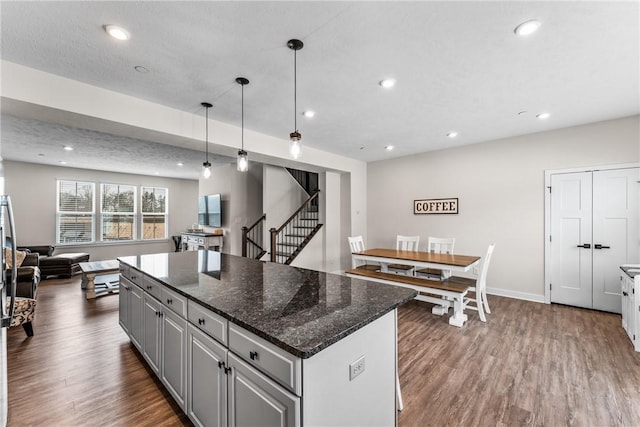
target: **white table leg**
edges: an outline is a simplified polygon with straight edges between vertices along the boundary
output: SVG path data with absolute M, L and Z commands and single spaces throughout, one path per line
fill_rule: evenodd
M 438 315 L 441 316 L 447 313 L 448 313 L 448 308 L 450 308 L 446 306 L 436 305 L 433 307 L 432 308 L 432 314 Z
M 95 287 L 94 280 L 96 275 L 92 273 L 87 273 L 86 276 L 86 298 L 87 300 L 96 298 Z
M 449 319 L 449 324 L 454 326 L 461 327 L 466 321 L 468 317 L 463 312 L 464 309 L 462 301 L 462 297 L 458 297 L 454 298 L 454 311 L 453 315 Z

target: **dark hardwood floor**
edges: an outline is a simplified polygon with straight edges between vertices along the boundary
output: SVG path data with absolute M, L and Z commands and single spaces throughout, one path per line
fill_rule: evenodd
M 620 316 L 611 314 L 556 305 L 547 305 L 489 296 L 492 311 L 486 323 L 479 322 L 476 312 L 471 312 L 469 322 L 461 329 L 447 325 L 447 318 L 431 315 L 429 303 L 411 302 L 399 310 L 399 369 L 405 408 L 399 415 L 399 426 L 458 425 L 462 426 L 573 425 L 579 426 L 640 425 L 640 354 L 634 352 L 620 325 Z M 8 334 L 9 426 L 164 426 L 191 425 L 134 349 L 118 324 L 118 298 L 114 295 L 86 301 L 80 289 L 79 276 L 71 279 L 49 279 L 40 284 L 34 338 L 27 338 L 22 328 L 11 328 Z

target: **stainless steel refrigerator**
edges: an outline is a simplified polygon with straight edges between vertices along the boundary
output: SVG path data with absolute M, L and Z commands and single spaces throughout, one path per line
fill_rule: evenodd
M 0 159 L 0 241 L 2 244 L 0 250 L 0 266 L 1 270 L 0 277 L 0 293 L 1 297 L 0 316 L 0 427 L 7 426 L 8 412 L 7 358 L 7 329 L 9 328 L 13 314 L 16 291 L 16 284 L 17 274 L 15 244 L 11 246 L 12 268 L 9 273 L 6 270 L 6 265 L 4 245 L 6 234 L 12 236 L 13 241 L 16 242 L 15 230 L 10 197 L 4 194 L 5 190 L 4 188 L 5 180 L 1 156 Z M 11 297 L 6 296 L 10 287 Z M 6 305 L 8 299 L 10 304 Z

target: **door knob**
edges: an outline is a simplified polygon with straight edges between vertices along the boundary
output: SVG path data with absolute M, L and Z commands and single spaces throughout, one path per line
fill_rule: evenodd
M 610 246 L 606 246 L 599 244 L 595 244 L 594 247 L 596 249 L 610 249 Z
M 581 245 L 577 245 L 577 247 L 582 248 L 591 248 L 591 244 L 587 244 L 589 243 Z

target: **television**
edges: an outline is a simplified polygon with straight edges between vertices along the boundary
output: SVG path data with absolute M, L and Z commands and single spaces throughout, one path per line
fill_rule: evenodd
M 212 195 L 199 196 L 198 201 L 198 224 L 203 226 L 218 227 L 218 228 L 222 226 L 221 210 L 221 194 L 214 194 Z

